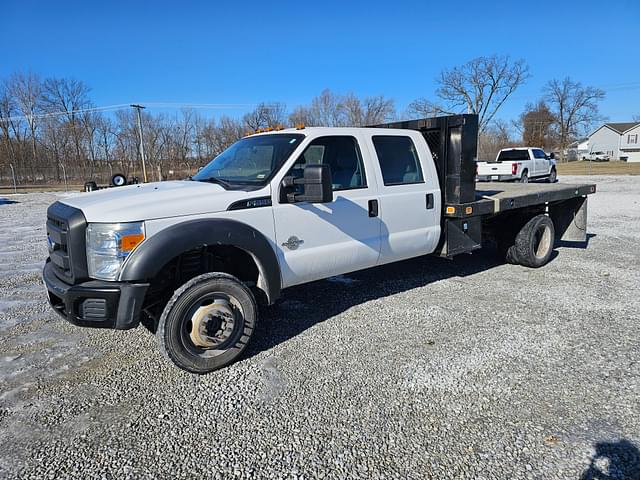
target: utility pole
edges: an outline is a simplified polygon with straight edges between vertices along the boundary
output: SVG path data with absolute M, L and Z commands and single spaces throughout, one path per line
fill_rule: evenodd
M 16 180 L 15 171 L 13 166 L 11 163 L 9 164 L 12 172 L 13 184 L 14 189 L 14 193 L 17 193 Z
M 141 109 L 144 109 L 146 107 L 136 104 L 129 105 L 135 109 L 136 109 L 137 114 L 138 132 L 139 130 L 140 147 L 139 147 L 142 164 L 143 176 L 143 180 L 146 184 L 148 180 L 147 178 L 144 149 L 143 142 L 143 134 L 141 116 Z

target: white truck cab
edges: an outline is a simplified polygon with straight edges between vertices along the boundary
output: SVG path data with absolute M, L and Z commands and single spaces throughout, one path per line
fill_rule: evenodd
M 434 253 L 447 257 L 480 249 L 483 229 L 500 240 L 507 261 L 537 268 L 549 260 L 556 236 L 554 222 L 558 222 L 558 238 L 585 240 L 586 197 L 596 186 L 586 185 L 535 192 L 515 192 L 494 198 L 476 191 L 474 166 L 477 138 L 477 115 L 464 115 L 391 124 L 375 128 L 309 128 L 287 129 L 251 135 L 236 142 L 188 180 L 132 185 L 96 191 L 58 200 L 47 211 L 48 258 L 42 271 L 51 306 L 65 319 L 79 326 L 126 329 L 143 324 L 156 333 L 162 352 L 180 368 L 202 374 L 230 364 L 242 354 L 255 330 L 259 304 L 273 304 L 287 287 L 388 263 Z
M 547 179 L 550 183 L 554 183 L 557 179 L 556 161 L 553 154 L 546 154 L 541 148 L 524 147 L 506 148 L 499 151 L 494 162 L 477 162 L 477 181 L 518 181 L 522 183 L 527 183 L 533 179 Z

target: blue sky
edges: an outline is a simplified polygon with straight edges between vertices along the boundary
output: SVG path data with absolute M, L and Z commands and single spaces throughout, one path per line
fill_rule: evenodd
M 92 89 L 91 97 L 97 106 L 134 102 L 221 103 L 250 104 L 262 101 L 283 101 L 290 107 L 307 102 L 325 88 L 362 95 L 382 94 L 395 99 L 399 112 L 414 98 L 434 95 L 436 75 L 441 71 L 480 55 L 505 54 L 527 61 L 533 77 L 509 101 L 497 116 L 509 119 L 518 115 L 527 101 L 536 101 L 546 80 L 567 77 L 602 88 L 608 93 L 600 111 L 612 121 L 625 121 L 640 113 L 640 0 L 581 1 L 476 1 L 356 2 L 327 0 L 291 2 L 138 1 L 57 1 L 3 0 L 0 10 L 0 41 L 3 46 L 0 58 L 0 79 L 17 70 L 32 71 L 43 76 L 75 77 L 86 82 Z

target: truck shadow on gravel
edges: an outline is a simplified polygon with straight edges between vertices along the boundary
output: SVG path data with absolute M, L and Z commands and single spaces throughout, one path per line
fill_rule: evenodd
M 640 451 L 631 441 L 624 439 L 614 442 L 599 442 L 594 445 L 594 452 L 589 467 L 580 475 L 580 480 L 640 480 Z
M 284 291 L 282 300 L 273 306 L 263 307 L 257 329 L 244 357 L 249 358 L 271 348 L 300 334 L 311 327 L 343 312 L 359 304 L 418 288 L 442 280 L 454 277 L 467 277 L 503 264 L 494 252 L 490 250 L 485 253 L 469 256 L 463 255 L 450 260 L 437 257 L 427 256 L 373 268 L 290 288 Z

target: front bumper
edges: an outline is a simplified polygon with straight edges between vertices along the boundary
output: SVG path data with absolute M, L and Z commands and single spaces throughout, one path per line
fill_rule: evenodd
M 514 175 L 479 175 L 477 176 L 476 177 L 476 181 L 482 182 L 499 181 L 515 181 L 519 178 Z
M 69 285 L 58 278 L 54 272 L 53 264 L 48 258 L 43 271 L 43 280 L 48 292 L 49 303 L 57 313 L 74 325 L 102 328 L 121 329 L 129 329 L 138 326 L 144 299 L 149 284 L 139 283 L 110 282 L 93 280 L 73 285 Z

